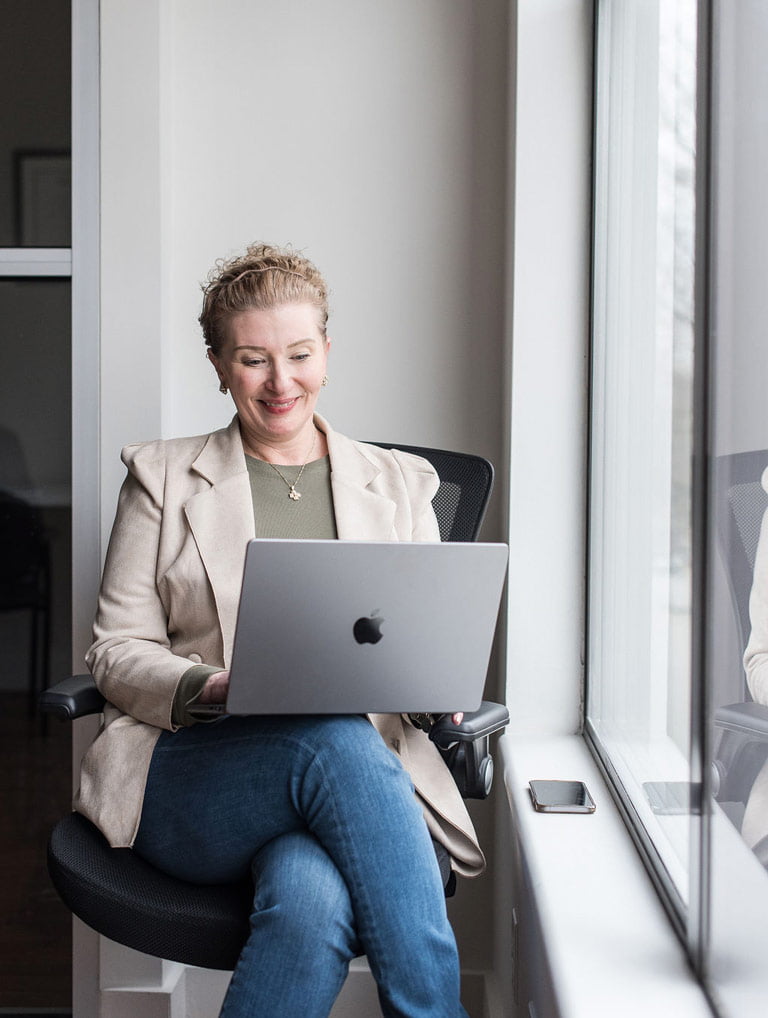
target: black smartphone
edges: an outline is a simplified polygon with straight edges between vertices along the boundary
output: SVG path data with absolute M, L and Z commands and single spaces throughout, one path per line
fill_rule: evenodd
M 531 780 L 529 784 L 530 794 L 534 808 L 540 812 L 594 813 L 596 806 L 584 782 L 577 780 Z

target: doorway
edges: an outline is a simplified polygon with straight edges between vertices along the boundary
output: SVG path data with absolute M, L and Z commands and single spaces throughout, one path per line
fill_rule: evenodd
M 71 727 L 43 721 L 35 707 L 42 686 L 69 673 L 72 656 L 71 439 L 71 4 L 60 0 L 29 0 L 24 5 L 3 0 L 0 45 L 0 81 L 6 101 L 0 114 L 0 622 L 4 661 L 0 676 L 1 831 L 0 857 L 0 1015 L 71 1014 L 71 917 L 49 884 L 45 861 L 46 840 L 54 821 L 68 810 L 71 797 Z

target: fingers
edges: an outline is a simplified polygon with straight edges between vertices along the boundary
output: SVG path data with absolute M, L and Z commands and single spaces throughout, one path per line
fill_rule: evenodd
M 202 704 L 207 704 L 222 703 L 226 702 L 229 682 L 229 671 L 220 671 L 208 677 L 198 698 L 198 702 Z
M 457 712 L 452 715 L 452 720 L 455 725 L 459 725 L 462 723 L 464 716 L 464 712 Z

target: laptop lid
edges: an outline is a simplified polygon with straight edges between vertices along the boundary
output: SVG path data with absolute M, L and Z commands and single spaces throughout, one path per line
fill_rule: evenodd
M 292 714 L 438 712 L 474 711 L 480 706 L 505 576 L 509 549 L 504 544 L 462 543 L 414 543 L 253 539 L 247 549 L 226 709 L 231 714 Z

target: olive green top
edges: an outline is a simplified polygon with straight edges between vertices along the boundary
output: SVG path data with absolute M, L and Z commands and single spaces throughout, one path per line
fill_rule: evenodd
M 328 457 L 310 462 L 305 467 L 293 466 L 273 466 L 265 461 L 246 456 L 254 508 L 255 538 L 311 539 L 336 539 L 337 535 L 330 482 L 330 465 Z M 290 488 L 289 481 L 301 497 L 295 500 L 290 497 Z
M 246 455 L 254 512 L 255 538 L 305 539 L 336 539 L 337 535 L 330 480 L 330 462 L 328 456 L 308 463 L 303 469 L 299 466 L 279 466 L 275 468 L 266 462 Z M 203 719 L 195 717 L 194 703 L 209 676 L 221 670 L 219 666 L 193 665 L 182 677 L 175 695 L 172 713 L 172 723 L 176 726 L 188 726 Z M 301 497 L 295 500 L 290 497 L 291 484 Z

